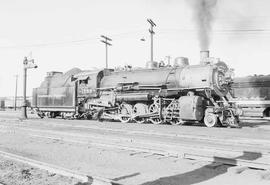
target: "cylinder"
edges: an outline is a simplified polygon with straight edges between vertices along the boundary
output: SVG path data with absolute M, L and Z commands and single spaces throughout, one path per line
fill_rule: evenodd
M 200 64 L 204 64 L 207 58 L 209 58 L 209 50 L 203 50 L 205 51 L 200 51 Z

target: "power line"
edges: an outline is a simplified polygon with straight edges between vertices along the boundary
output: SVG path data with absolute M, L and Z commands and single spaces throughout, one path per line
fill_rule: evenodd
M 12 49 L 31 48 L 35 48 L 44 47 L 69 45 L 86 43 L 96 41 L 98 40 L 98 37 L 93 37 L 89 38 L 81 39 L 68 41 L 52 42 L 45 43 L 31 44 L 22 45 L 4 46 L 0 46 L 0 49 Z M 237 34 L 241 33 L 248 34 L 259 34 L 257 33 L 264 34 L 268 34 L 270 33 L 270 29 L 266 29 L 260 28 L 259 29 L 255 28 L 253 29 L 216 29 L 212 30 L 212 33 L 225 34 Z M 175 29 L 171 28 L 173 29 L 161 29 L 159 30 L 159 34 L 188 34 L 198 31 L 195 29 Z M 118 38 L 118 39 L 128 37 L 134 37 L 134 34 L 142 34 L 147 29 L 143 29 L 141 30 L 123 33 L 115 34 L 111 34 L 111 36 Z M 173 32 L 178 32 L 176 33 L 171 33 Z
M 270 29 L 256 28 L 252 28 L 254 29 L 213 29 L 212 32 L 270 32 Z M 175 29 L 171 28 L 173 29 L 161 29 L 160 32 L 169 32 L 173 31 L 182 32 L 195 32 L 199 30 L 195 29 Z
M 6 46 L 0 46 L 0 49 L 12 49 L 29 48 L 47 47 L 52 46 L 57 46 L 73 44 L 78 44 L 86 42 L 99 41 L 98 36 L 97 36 L 95 37 L 94 37 L 82 39 L 68 41 L 52 42 L 45 43 L 31 44 L 20 45 Z M 130 35 L 141 33 L 142 31 L 146 31 L 146 29 L 142 30 L 143 29 L 135 31 L 121 33 L 115 34 L 111 34 L 111 36 L 120 38 L 125 36 Z
M 73 44 L 85 42 L 96 40 L 98 39 L 96 38 L 87 38 L 85 39 L 75 40 L 69 41 L 57 42 L 43 43 L 35 44 L 23 45 L 7 46 L 0 46 L 0 49 L 13 49 L 22 48 L 37 47 L 41 47 L 54 46 L 68 44 Z

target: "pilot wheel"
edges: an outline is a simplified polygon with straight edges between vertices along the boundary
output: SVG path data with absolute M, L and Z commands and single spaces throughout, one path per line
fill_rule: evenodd
M 218 120 L 216 115 L 212 113 L 206 113 L 204 119 L 204 124 L 208 127 L 214 127 L 218 125 Z

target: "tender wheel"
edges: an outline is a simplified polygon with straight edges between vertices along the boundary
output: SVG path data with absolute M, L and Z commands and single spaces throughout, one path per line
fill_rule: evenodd
M 121 104 L 119 110 L 119 115 L 120 113 L 119 118 L 119 120 L 123 123 L 127 123 L 131 120 L 132 106 L 129 104 Z
M 151 104 L 153 105 L 150 105 L 149 109 L 149 113 L 159 113 L 159 106 L 155 104 Z M 161 119 L 158 117 L 153 117 L 148 119 L 154 124 L 161 124 L 163 122 L 162 119 Z
M 204 124 L 208 127 L 214 127 L 218 125 L 218 120 L 216 115 L 212 113 L 209 113 L 205 114 L 204 120 Z
M 174 119 L 170 120 L 170 124 L 173 125 L 183 125 L 185 123 L 182 119 L 178 118 L 172 118 Z
M 66 119 L 66 113 L 61 112 L 63 113 L 61 113 L 61 118 L 64 119 Z
M 146 104 L 138 103 L 133 107 L 133 114 L 136 115 L 143 115 L 148 113 L 148 106 Z M 144 118 L 137 117 L 133 119 L 138 123 L 142 123 L 146 122 L 146 119 Z
M 50 112 L 49 117 L 52 118 L 56 118 L 57 114 L 56 112 Z

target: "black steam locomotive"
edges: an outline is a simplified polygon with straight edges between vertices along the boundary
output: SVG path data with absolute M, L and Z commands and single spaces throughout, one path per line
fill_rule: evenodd
M 64 74 L 59 72 L 50 72 L 40 86 L 33 90 L 33 106 L 41 118 L 45 116 L 52 117 L 60 116 L 64 118 L 106 119 L 119 120 L 124 123 L 134 121 L 139 123 L 150 122 L 154 124 L 169 123 L 178 125 L 186 123 L 200 122 L 205 124 L 208 127 L 213 127 L 218 125 L 235 127 L 238 126 L 238 118 L 236 109 L 229 103 L 227 97 L 231 81 L 231 71 L 224 62 L 214 58 L 209 58 L 209 52 L 204 50 L 201 54 L 201 62 L 197 65 L 188 65 L 188 58 L 180 57 L 175 61 L 174 66 L 165 66 L 152 61 L 147 63 L 147 67 L 142 69 L 137 69 L 127 68 L 120 70 L 107 69 L 92 71 L 82 71 L 76 68 L 71 70 Z

